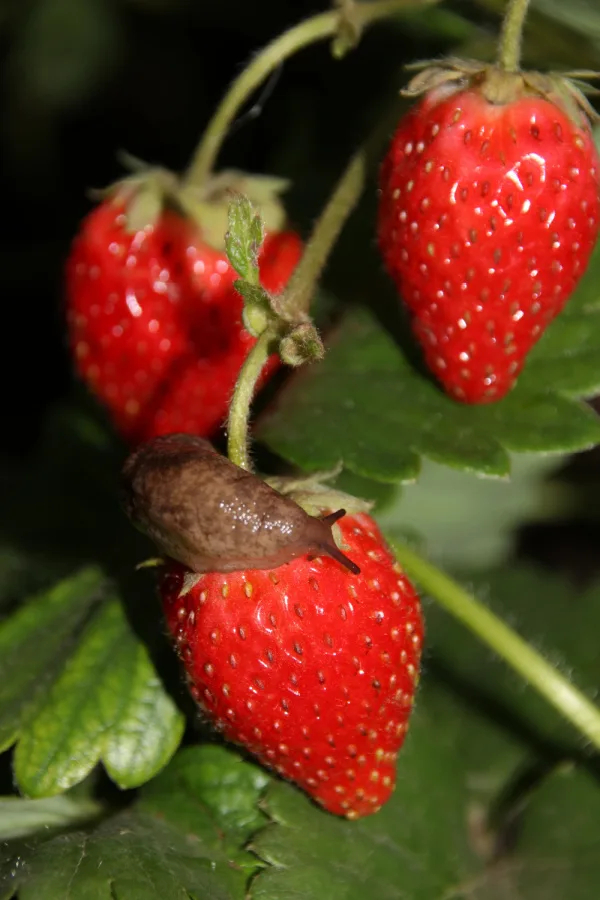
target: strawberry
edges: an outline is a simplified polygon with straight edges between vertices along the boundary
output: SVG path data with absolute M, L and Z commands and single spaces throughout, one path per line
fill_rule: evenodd
M 130 228 L 128 192 L 118 191 L 100 203 L 86 218 L 73 244 L 66 271 L 67 315 L 70 342 L 78 374 L 109 411 L 115 426 L 128 442 L 133 443 L 161 434 L 179 430 L 208 436 L 222 424 L 239 370 L 254 341 L 242 325 L 242 300 L 232 285 L 237 277 L 223 250 L 202 237 L 193 218 L 164 206 L 150 224 Z M 262 284 L 271 292 L 282 290 L 302 251 L 299 237 L 292 231 L 268 232 L 259 257 Z M 263 375 L 263 382 L 278 365 L 275 356 Z
M 169 560 L 159 582 L 167 623 L 187 672 L 191 693 L 214 726 L 229 740 L 242 745 L 267 766 L 296 783 L 329 812 L 353 819 L 376 812 L 394 791 L 396 757 L 406 735 L 418 677 L 423 628 L 418 596 L 388 549 L 373 519 L 364 512 L 344 516 L 338 524 L 345 552 L 362 568 L 359 576 L 353 575 L 333 559 L 300 557 L 276 569 L 203 574 L 187 593 L 183 584 L 188 569 Z
M 599 184 L 600 164 L 585 111 L 590 107 L 568 82 L 534 73 L 504 73 L 494 67 L 452 61 L 417 76 L 406 93 L 426 93 L 399 124 L 381 170 L 378 239 L 384 263 L 412 316 L 413 330 L 424 351 L 426 362 L 445 390 L 456 399 L 470 404 L 499 400 L 512 388 L 528 353 L 566 303 L 586 269 L 597 237 L 600 219 Z

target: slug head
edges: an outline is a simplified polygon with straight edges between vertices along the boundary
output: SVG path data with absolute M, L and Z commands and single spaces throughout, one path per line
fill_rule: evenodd
M 310 541 L 311 547 L 320 554 L 326 554 L 356 575 L 360 574 L 360 568 L 340 550 L 336 544 L 332 530 L 334 524 L 347 514 L 345 509 L 341 509 L 322 518 L 310 517 L 307 526 L 307 536 Z

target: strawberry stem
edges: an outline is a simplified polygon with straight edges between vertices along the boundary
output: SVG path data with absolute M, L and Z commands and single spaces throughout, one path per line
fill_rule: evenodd
M 498 65 L 507 72 L 518 72 L 520 63 L 522 34 L 525 20 L 530 0 L 510 0 L 504 19 L 499 44 Z
M 300 260 L 290 279 L 285 291 L 279 300 L 279 312 L 282 317 L 293 319 L 309 312 L 316 285 L 333 247 L 345 223 L 358 201 L 363 191 L 365 184 L 367 164 L 367 151 L 363 146 L 352 158 L 344 171 L 317 222 Z
M 396 541 L 389 540 L 399 561 L 422 588 L 433 596 L 452 615 L 460 621 L 500 656 L 586 737 L 595 747 L 600 749 L 600 710 L 529 644 L 457 583 L 423 559 L 407 546 Z
M 228 426 L 228 458 L 235 464 L 249 471 L 253 470 L 248 441 L 250 409 L 256 386 L 262 370 L 273 350 L 273 342 L 275 338 L 275 332 L 268 327 L 260 336 L 245 360 L 238 377 L 229 409 Z
M 252 472 L 252 464 L 249 449 L 249 430 L 250 408 L 258 380 L 263 367 L 281 339 L 286 325 L 291 322 L 301 323 L 306 319 L 317 282 L 329 255 L 345 222 L 358 200 L 364 187 L 367 164 L 367 149 L 361 148 L 352 158 L 317 222 L 302 257 L 283 294 L 277 297 L 278 304 L 277 316 L 259 337 L 239 373 L 229 411 L 228 428 L 228 456 L 231 461 L 242 468 Z
M 280 35 L 258 53 L 231 85 L 209 123 L 204 133 L 199 146 L 184 177 L 186 183 L 197 186 L 203 185 L 210 175 L 223 142 L 241 107 L 272 72 L 284 61 L 303 48 L 336 34 L 342 21 L 343 11 L 334 10 L 308 18 Z M 391 16 L 411 6 L 435 3 L 439 0 L 403 0 L 371 0 L 371 2 L 356 3 L 353 9 L 353 21 L 359 27 L 364 27 L 380 19 Z

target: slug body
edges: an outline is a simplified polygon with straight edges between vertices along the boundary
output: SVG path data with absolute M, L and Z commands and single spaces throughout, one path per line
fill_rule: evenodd
M 207 441 L 188 434 L 174 434 L 157 438 L 140 446 L 128 457 L 123 470 L 122 502 L 126 512 L 134 525 L 150 537 L 162 553 L 182 563 L 195 573 L 276 568 L 301 555 L 328 555 L 356 574 L 361 570 L 336 547 L 331 529 L 333 524 L 346 513 L 342 510 L 322 518 L 311 516 L 293 500 L 277 492 L 255 475 L 240 468 L 215 451 Z

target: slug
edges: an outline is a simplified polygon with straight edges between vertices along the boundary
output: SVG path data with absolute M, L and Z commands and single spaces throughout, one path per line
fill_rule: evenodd
M 206 440 L 187 434 L 173 434 L 153 439 L 137 448 L 126 460 L 122 475 L 122 504 L 133 524 L 153 541 L 162 553 L 182 563 L 194 573 L 276 568 L 301 555 L 328 555 L 355 574 L 359 574 L 360 568 L 340 551 L 333 538 L 332 527 L 346 512 L 342 509 L 321 518 L 311 516 L 291 499 L 277 492 L 255 475 L 237 466 L 215 451 Z

